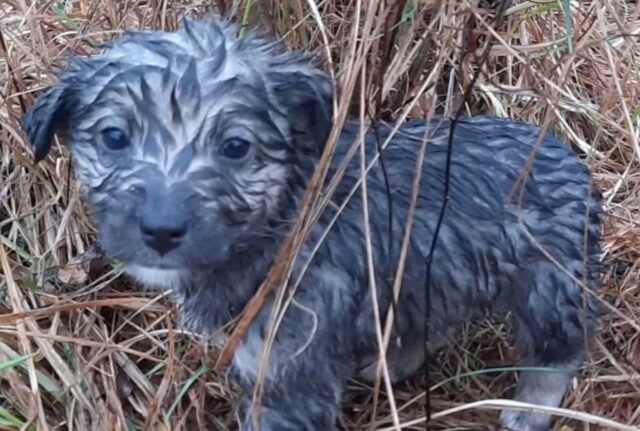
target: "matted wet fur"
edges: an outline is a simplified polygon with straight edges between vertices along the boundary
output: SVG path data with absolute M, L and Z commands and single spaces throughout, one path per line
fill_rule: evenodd
M 281 52 L 277 44 L 252 34 L 237 38 L 237 27 L 225 21 L 186 21 L 177 32 L 132 32 L 106 46 L 99 56 L 75 59 L 23 119 L 38 161 L 48 154 L 55 131 L 63 132 L 69 142 L 78 178 L 95 213 L 103 248 L 126 265 L 127 272 L 148 287 L 171 288 L 182 307 L 181 324 L 204 335 L 211 334 L 243 308 L 264 278 L 291 223 L 332 126 L 332 81 L 303 54 Z M 464 118 L 456 129 L 450 179 L 450 197 L 432 267 L 430 340 L 442 344 L 455 325 L 484 311 L 511 312 L 515 325 L 514 336 L 526 366 L 557 367 L 558 371 L 521 372 L 515 394 L 517 400 L 558 407 L 581 361 L 595 325 L 596 307 L 579 283 L 584 280 L 589 289 L 596 290 L 600 255 L 600 198 L 587 170 L 568 146 L 549 134 L 545 135 L 526 180 L 522 197 L 506 200 L 523 169 L 540 131 L 535 126 L 489 117 Z M 372 377 L 377 351 L 367 269 L 361 192 L 351 197 L 305 273 L 294 304 L 286 311 L 271 354 L 259 420 L 263 430 L 326 430 L 334 427 L 345 380 L 353 376 Z M 389 269 L 396 267 L 410 200 L 416 157 L 425 135 L 429 141 L 394 331 L 389 357 L 391 376 L 397 381 L 417 372 L 425 359 L 425 261 L 442 200 L 449 119 L 405 122 L 384 151 L 393 202 L 394 247 L 388 252 L 389 202 L 380 165 L 373 168 L 367 181 L 378 300 L 383 316 L 390 303 Z M 249 394 L 253 387 L 271 305 L 269 301 L 251 326 L 234 357 L 232 373 Z M 295 264 L 293 280 L 297 278 L 318 241 L 360 177 L 360 161 L 356 155 Z M 551 417 L 539 413 L 506 411 L 501 415 L 504 425 L 518 431 L 541 431 L 550 428 Z M 347 124 L 341 134 L 331 169 L 335 170 L 358 135 L 359 124 Z M 376 153 L 374 133 L 365 137 L 368 159 Z M 385 140 L 392 128 L 379 126 L 380 139 Z M 252 429 L 251 420 L 245 418 L 244 429 Z

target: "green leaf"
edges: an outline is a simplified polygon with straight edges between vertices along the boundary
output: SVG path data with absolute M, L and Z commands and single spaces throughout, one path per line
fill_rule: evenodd
M 417 7 L 414 5 L 406 5 L 402 13 L 400 20 L 401 24 L 409 21 L 415 17 L 417 13 Z
M 547 3 L 537 7 L 532 10 L 531 13 L 533 15 L 539 15 L 558 9 L 561 5 L 556 1 L 551 1 Z
M 632 114 L 632 119 L 633 123 L 637 126 L 639 122 L 640 118 L 640 105 L 637 105 Z

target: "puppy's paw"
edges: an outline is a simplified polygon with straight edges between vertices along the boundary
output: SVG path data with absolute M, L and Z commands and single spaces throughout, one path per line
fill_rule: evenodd
M 503 410 L 500 417 L 503 427 L 503 429 L 513 431 L 546 431 L 550 430 L 552 418 L 548 415 L 529 411 Z

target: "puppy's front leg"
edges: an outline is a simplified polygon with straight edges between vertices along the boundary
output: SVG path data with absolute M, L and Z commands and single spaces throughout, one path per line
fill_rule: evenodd
M 247 431 L 304 431 L 321 430 L 325 431 L 334 429 L 340 401 L 343 383 L 352 371 L 352 325 L 348 324 L 352 302 L 343 286 L 326 285 L 332 278 L 325 273 L 315 281 L 313 289 L 309 291 L 301 291 L 287 310 L 277 332 L 271 352 L 268 358 L 261 399 L 256 403 L 251 403 L 265 339 L 271 306 L 265 307 L 247 333 L 234 358 L 234 373 L 247 392 L 244 402 L 244 420 L 242 430 Z

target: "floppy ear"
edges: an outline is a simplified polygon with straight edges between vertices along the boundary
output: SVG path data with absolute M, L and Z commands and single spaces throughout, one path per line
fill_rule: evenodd
M 322 152 L 332 126 L 333 116 L 333 87 L 331 79 L 320 71 L 307 71 L 303 72 L 275 72 L 271 78 L 274 84 L 273 91 L 278 101 L 279 107 L 287 114 L 295 142 L 306 150 L 318 154 Z
M 67 83 L 59 82 L 37 98 L 35 104 L 27 111 L 22 120 L 22 127 L 26 132 L 29 139 L 34 149 L 35 161 L 38 162 L 45 158 L 51 147 L 54 133 L 59 130 L 65 130 L 68 125 L 68 121 L 70 117 L 72 104 L 70 98 L 72 92 Z

